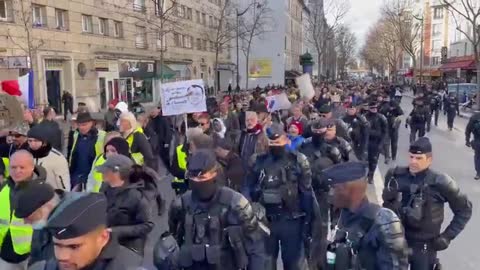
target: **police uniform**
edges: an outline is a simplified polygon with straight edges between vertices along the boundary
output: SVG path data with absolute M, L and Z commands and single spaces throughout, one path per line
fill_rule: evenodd
M 458 100 L 456 96 L 451 96 L 449 97 L 448 97 L 446 105 L 447 121 L 447 125 L 450 131 L 451 130 L 452 130 L 455 117 L 456 117 L 457 113 L 459 113 L 459 104 Z
M 404 236 L 403 228 L 399 219 L 394 212 L 390 210 L 373 203 L 369 202 L 365 194 L 365 198 L 355 211 L 348 209 L 342 209 L 338 225 L 333 232 L 334 237 L 330 241 L 327 250 L 326 258 L 327 264 L 326 269 L 334 269 L 338 270 L 349 269 L 382 270 L 408 270 L 407 254 L 408 250 Z M 366 167 L 363 163 L 353 162 L 349 162 L 339 164 L 324 170 L 325 177 L 327 177 L 331 185 L 343 184 L 352 181 L 364 181 L 366 174 Z
M 415 104 L 413 109 L 408 118 L 405 124 L 407 128 L 409 124 L 411 129 L 410 136 L 410 143 L 412 143 L 416 140 L 417 136 L 417 132 L 418 134 L 418 138 L 425 136 L 427 120 L 429 119 L 429 113 L 428 109 L 424 106 L 423 102 L 420 102 Z
M 466 144 L 468 147 L 472 147 L 474 151 L 474 163 L 476 174 L 475 180 L 480 180 L 480 113 L 475 113 L 470 119 L 466 127 L 465 133 L 466 139 Z M 474 140 L 470 141 L 471 134 L 473 134 Z
M 430 96 L 429 96 L 431 115 L 434 116 L 434 122 L 435 126 L 438 126 L 438 122 L 439 112 L 441 110 L 442 104 L 442 97 L 436 92 L 432 92 Z M 430 126 L 430 123 L 427 124 Z
M 53 237 L 60 240 L 76 238 L 87 234 L 95 230 L 101 226 L 106 226 L 107 215 L 106 211 L 107 207 L 107 200 L 103 194 L 95 193 L 86 193 L 71 200 L 62 201 L 55 211 L 50 216 L 46 228 L 51 232 Z M 142 258 L 134 252 L 120 245 L 113 239 L 111 234 L 110 240 L 104 247 L 93 263 L 88 266 L 88 269 L 103 270 L 124 270 L 141 269 Z M 29 270 L 55 270 L 60 269 L 55 258 L 36 263 L 29 268 Z
M 169 231 L 178 242 L 178 249 L 172 248 L 165 249 L 164 247 L 176 246 L 172 241 L 171 237 L 163 236 L 157 244 L 154 261 L 158 270 L 171 269 L 172 265 L 181 269 L 197 270 L 220 269 L 232 270 L 237 269 L 247 269 L 263 270 L 265 265 L 264 246 L 265 233 L 262 228 L 258 218 L 248 200 L 241 194 L 229 188 L 219 186 L 214 178 L 203 182 L 190 181 L 192 189 L 183 194 L 172 203 L 169 216 Z M 218 167 L 215 154 L 210 150 L 198 150 L 189 158 L 187 167 L 189 176 L 199 176 Z M 211 192 L 211 196 L 203 197 L 205 191 Z M 170 250 L 168 254 L 160 251 Z
M 347 124 L 341 119 L 339 118 L 329 118 L 334 121 L 336 126 L 337 136 L 342 138 L 348 141 L 352 140 L 351 139 L 349 135 L 348 128 Z M 318 112 L 320 113 L 318 114 L 325 114 L 332 113 L 332 107 L 329 105 L 323 105 L 323 106 L 319 108 Z
M 267 253 L 269 257 L 269 265 L 266 269 L 275 269 L 279 250 L 281 250 L 283 265 L 285 270 L 306 269 L 305 242 L 309 242 L 312 230 L 311 225 L 315 203 L 312 190 L 312 175 L 309 163 L 305 155 L 298 152 L 286 151 L 284 146 L 270 146 L 269 153 L 257 157 L 252 171 L 247 181 L 247 188 L 243 193 L 253 201 L 265 206 L 267 218 L 270 224 L 271 233 L 266 243 Z M 279 125 L 275 125 L 270 128 L 269 140 L 275 140 L 285 135 L 284 130 Z
M 393 100 L 389 102 L 385 102 L 380 109 L 380 113 L 384 115 L 387 119 L 388 125 L 388 135 L 387 139 L 384 144 L 384 152 L 386 160 L 391 158 L 394 160 L 396 159 L 397 151 L 398 147 L 399 129 L 401 122 L 400 115 L 401 117 L 404 113 L 399 104 Z
M 348 115 L 344 116 L 342 119 L 348 127 L 349 135 L 352 141 L 353 150 L 356 156 L 360 160 L 365 160 L 367 151 L 369 132 L 369 124 L 364 115 L 358 113 L 352 116 Z M 354 107 L 353 103 L 350 107 Z
M 368 172 L 369 183 L 373 182 L 373 176 L 375 171 L 377 167 L 380 151 L 385 139 L 388 132 L 388 126 L 387 119 L 382 114 L 369 112 L 365 115 L 370 127 L 369 135 L 368 150 L 368 154 L 369 174 Z M 376 102 L 372 102 L 368 105 L 371 107 L 377 107 Z
M 385 185 L 383 193 L 384 205 L 397 213 L 401 219 L 405 229 L 405 235 L 410 247 L 413 251 L 410 258 L 411 270 L 422 270 L 433 269 L 437 263 L 437 251 L 446 249 L 451 241 L 462 231 L 472 215 L 472 204 L 460 190 L 455 181 L 448 175 L 434 171 L 430 168 L 415 174 L 410 173 L 408 167 L 397 167 L 388 171 L 385 178 Z M 423 154 L 432 153 L 432 147 L 428 138 L 420 138 L 411 145 L 409 151 L 413 154 Z M 442 233 L 441 229 L 444 217 L 444 203 L 448 203 L 454 215 L 453 219 Z

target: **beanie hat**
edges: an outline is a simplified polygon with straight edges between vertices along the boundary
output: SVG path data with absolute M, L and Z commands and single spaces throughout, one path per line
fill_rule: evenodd
M 129 146 L 127 142 L 124 138 L 120 137 L 116 137 L 107 142 L 104 148 L 104 152 L 106 152 L 107 146 L 111 145 L 112 146 L 114 147 L 119 154 L 129 157 L 131 157 Z
M 289 129 L 292 125 L 294 126 L 298 129 L 299 133 L 299 135 L 302 135 L 303 131 L 303 126 L 301 122 L 297 121 L 292 121 L 289 126 Z
M 38 125 L 33 127 L 26 133 L 27 137 L 35 139 L 39 141 L 46 142 L 48 142 L 48 136 L 44 131 L 44 127 Z

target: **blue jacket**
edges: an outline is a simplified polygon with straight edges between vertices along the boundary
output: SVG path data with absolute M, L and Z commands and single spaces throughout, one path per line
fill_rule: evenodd
M 291 143 L 286 145 L 286 147 L 288 151 L 295 151 L 299 149 L 303 143 L 305 139 L 304 137 L 300 135 L 296 136 L 288 135 L 289 140 L 290 138 Z

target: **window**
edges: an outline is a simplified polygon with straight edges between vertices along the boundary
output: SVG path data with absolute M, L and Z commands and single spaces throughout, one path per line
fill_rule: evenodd
M 206 25 L 206 14 L 204 13 L 202 13 L 202 25 Z
M 45 6 L 36 5 L 32 5 L 32 9 L 33 26 L 38 27 L 42 27 L 46 26 L 46 10 Z
M 197 50 L 202 50 L 202 43 L 200 38 L 197 38 L 196 41 L 196 46 Z
M 67 20 L 67 11 L 59 9 L 55 9 L 56 23 L 56 28 L 60 30 L 66 30 L 67 28 L 66 22 Z
M 123 27 L 122 22 L 116 21 L 114 21 L 114 36 L 117 37 L 123 37 Z
M 184 34 L 183 39 L 184 47 L 190 49 L 194 47 L 192 45 L 193 41 L 193 37 L 185 35 Z
M 440 64 L 440 57 L 432 57 L 431 60 L 431 64 L 432 66 L 436 66 Z
M 174 34 L 174 43 L 176 47 L 183 47 L 183 36 L 181 34 L 175 33 Z
M 136 48 L 144 49 L 147 48 L 146 32 L 146 28 L 145 27 L 137 26 L 136 29 Z
M 98 18 L 99 28 L 99 34 L 103 35 L 108 36 L 108 19 L 102 18 Z
M 160 32 L 158 32 L 157 37 L 157 50 L 166 50 L 166 39 L 162 33 Z
M 213 16 L 209 16 L 209 27 L 212 27 L 212 29 L 214 24 L 213 20 Z
M 433 36 L 437 36 L 441 34 L 442 31 L 441 26 L 442 28 L 442 24 L 433 24 L 432 28 L 432 32 Z
M 207 51 L 207 40 L 204 40 L 202 41 L 203 45 L 202 47 L 203 51 Z
M 196 11 L 196 21 L 197 23 L 201 23 L 201 13 L 198 11 Z
M 0 0 L 0 21 L 7 21 L 7 13 L 8 9 L 7 0 Z
M 133 7 L 134 11 L 143 12 L 146 10 L 145 4 L 145 0 L 134 0 L 133 3 Z
M 444 14 L 444 12 L 443 7 L 435 7 L 434 10 L 434 19 L 442 19 Z
M 186 16 L 188 20 L 192 20 L 193 18 L 193 13 L 191 8 L 187 8 Z
M 439 40 L 434 40 L 432 43 L 432 50 L 435 51 L 439 51 L 441 50 L 442 42 Z
M 82 31 L 88 33 L 92 33 L 92 16 L 88 15 L 82 15 Z
M 185 11 L 186 7 L 182 5 L 177 5 L 176 8 L 176 15 L 181 18 L 184 18 L 186 14 L 185 14 L 186 12 Z

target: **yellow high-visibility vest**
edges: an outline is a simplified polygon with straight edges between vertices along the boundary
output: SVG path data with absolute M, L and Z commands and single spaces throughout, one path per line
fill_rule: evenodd
M 177 146 L 176 150 L 177 158 L 177 163 L 179 168 L 183 170 L 186 170 L 187 166 L 187 155 L 183 150 L 183 144 Z M 183 183 L 186 181 L 183 179 L 178 179 L 176 176 L 172 181 L 172 182 L 177 183 Z
M 16 218 L 14 214 L 15 213 L 11 213 L 10 198 L 10 187 L 6 184 L 0 192 L 0 205 L 3 205 L 0 208 L 0 248 L 2 245 L 9 230 L 12 241 L 13 247 L 14 252 L 19 255 L 23 255 L 28 254 L 31 250 L 31 246 L 33 231 L 31 225 L 25 224 L 23 219 Z
M 102 173 L 99 172 L 95 169 L 105 163 L 106 159 L 104 156 L 104 154 L 102 154 L 98 156 L 94 162 L 93 169 L 94 167 L 93 174 L 93 179 L 95 180 L 95 184 L 92 190 L 92 192 L 99 192 L 103 182 L 103 177 Z
M 95 156 L 97 156 L 104 153 L 104 142 L 106 134 L 106 132 L 102 130 L 98 130 L 98 136 L 95 145 Z M 79 134 L 78 130 L 74 132 L 73 138 L 73 142 L 72 147 L 69 158 L 69 164 L 71 164 L 72 158 L 78 139 Z
M 144 163 L 144 157 L 142 153 L 138 152 L 133 152 L 132 149 L 133 142 L 135 133 L 139 133 L 144 134 L 144 132 L 142 128 L 141 127 L 137 127 L 132 133 L 127 136 L 126 140 L 129 146 L 129 147 L 132 157 L 136 164 L 141 165 L 145 164 Z
M 3 157 L 2 160 L 5 168 L 3 176 L 4 176 L 4 180 L 5 179 L 9 177 L 9 158 L 5 157 Z

